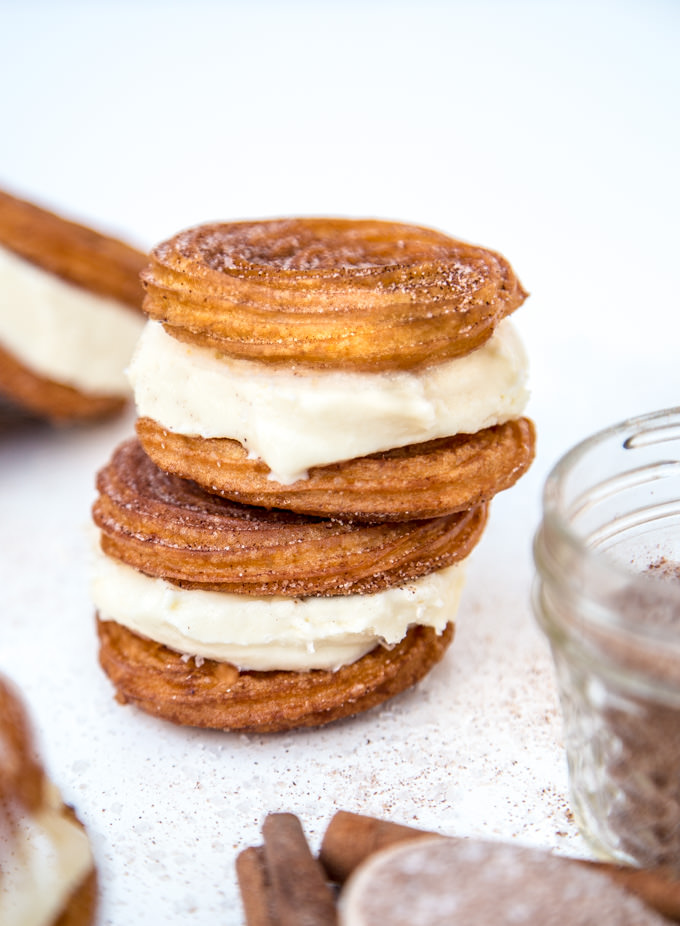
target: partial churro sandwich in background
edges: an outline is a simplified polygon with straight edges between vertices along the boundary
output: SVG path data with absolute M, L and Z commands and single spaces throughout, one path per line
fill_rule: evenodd
M 0 923 L 4 926 L 87 926 L 94 922 L 97 901 L 96 873 L 87 835 L 71 808 L 64 804 L 55 786 L 48 780 L 36 755 L 28 716 L 18 693 L 12 685 L 0 677 Z
M 144 274 L 149 321 L 130 368 L 138 407 L 137 438 L 120 446 L 98 477 L 94 519 L 101 536 L 95 555 L 93 593 L 98 615 L 101 663 L 122 699 L 175 722 L 222 728 L 270 731 L 321 724 L 364 711 L 416 684 L 442 657 L 451 642 L 467 557 L 483 533 L 490 498 L 513 484 L 530 465 L 534 451 L 534 425 L 521 414 L 527 399 L 525 354 L 506 317 L 525 296 L 506 260 L 424 228 L 372 221 L 294 219 L 199 227 L 157 247 Z
M 125 243 L 0 190 L 0 393 L 26 411 L 59 423 L 100 418 L 119 411 L 131 395 L 125 371 L 145 320 L 140 310 L 143 294 L 138 275 L 148 260 L 143 253 Z

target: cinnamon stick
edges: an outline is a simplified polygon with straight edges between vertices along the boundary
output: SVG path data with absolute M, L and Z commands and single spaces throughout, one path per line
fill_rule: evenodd
M 334 895 L 327 881 L 324 869 L 311 852 L 298 818 L 293 813 L 277 813 L 266 816 L 262 829 L 264 840 L 264 857 L 270 888 L 271 905 L 277 926 L 337 926 L 337 915 Z
M 368 816 L 345 811 L 338 811 L 331 820 L 324 835 L 320 849 L 319 858 L 330 879 L 341 885 L 366 857 L 376 851 L 398 842 L 436 835 L 434 833 Z
M 271 890 L 264 857 L 264 847 L 259 846 L 246 848 L 236 857 L 236 870 L 245 918 L 246 926 L 278 926 L 271 907 Z
M 641 869 L 631 866 L 588 860 L 574 860 L 581 864 L 597 868 L 602 871 L 631 893 L 635 894 L 650 907 L 672 921 L 680 923 L 680 881 L 669 872 L 662 870 Z
M 341 885 L 366 857 L 377 850 L 397 843 L 439 834 L 345 811 L 338 811 L 331 820 L 322 841 L 319 858 L 330 877 Z M 635 894 L 650 907 L 672 921 L 680 923 L 680 881 L 664 870 L 639 869 L 634 867 L 584 859 L 572 859 L 565 857 L 565 861 L 596 868 L 617 882 L 631 893 Z

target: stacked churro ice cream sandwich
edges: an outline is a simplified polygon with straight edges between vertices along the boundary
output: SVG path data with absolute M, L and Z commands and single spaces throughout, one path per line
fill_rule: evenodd
M 120 241 L 0 190 L 0 396 L 25 411 L 56 422 L 71 422 L 99 418 L 119 411 L 131 395 L 124 372 L 145 322 L 141 307 L 143 294 L 138 275 L 148 260 L 143 253 Z
M 523 412 L 527 399 L 525 354 L 508 316 L 526 296 L 504 258 L 429 229 L 382 221 L 302 218 L 204 225 L 184 232 L 155 248 L 143 276 L 148 320 L 130 369 L 138 411 L 137 436 L 119 447 L 99 475 L 94 520 L 100 531 L 93 586 L 100 640 L 100 660 L 122 700 L 179 723 L 227 729 L 270 731 L 326 723 L 367 709 L 415 684 L 443 655 L 451 640 L 463 579 L 462 564 L 484 531 L 489 500 L 524 474 L 534 455 L 534 428 Z
M 4 926 L 89 926 L 94 920 L 97 898 L 96 875 L 88 838 L 72 809 L 64 805 L 57 790 L 47 777 L 36 755 L 29 719 L 16 688 L 0 677 L 0 923 Z

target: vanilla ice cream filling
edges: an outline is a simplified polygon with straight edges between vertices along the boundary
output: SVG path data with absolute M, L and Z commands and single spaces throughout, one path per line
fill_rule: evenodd
M 232 438 L 246 447 L 252 457 L 263 459 L 278 482 L 289 483 L 305 477 L 309 468 L 442 437 L 475 432 L 520 416 L 527 404 L 527 361 L 524 347 L 509 318 L 504 320 L 486 343 L 468 355 L 420 370 L 377 373 L 327 371 L 274 366 L 226 357 L 213 350 L 180 341 L 167 334 L 161 324 L 150 320 L 145 327 L 129 370 L 138 411 L 171 432 L 208 438 Z
M 87 836 L 81 826 L 63 815 L 63 806 L 57 790 L 49 784 L 46 805 L 32 815 L 23 815 L 17 822 L 17 828 L 0 848 L 0 923 L 4 926 L 52 926 L 74 892 L 82 883 L 92 867 L 93 861 Z
M 101 620 L 111 620 L 187 656 L 229 662 L 244 670 L 285 670 L 334 669 L 352 663 L 380 644 L 390 647 L 400 641 L 412 625 L 427 625 L 441 633 L 448 622 L 454 621 L 464 582 L 463 564 L 456 564 L 410 583 L 369 595 L 300 598 L 260 597 L 194 589 L 183 589 L 159 578 L 150 577 L 96 550 L 93 566 L 92 595 Z
M 23 365 L 37 375 L 93 395 L 129 395 L 130 387 L 125 372 L 144 325 L 144 317 L 119 302 L 90 292 L 66 281 L 17 256 L 5 248 L 0 248 L 0 345 Z

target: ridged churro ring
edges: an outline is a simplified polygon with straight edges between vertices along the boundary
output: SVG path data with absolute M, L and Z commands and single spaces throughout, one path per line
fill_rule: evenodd
M 319 726 L 368 710 L 414 685 L 442 658 L 453 636 L 452 623 L 439 635 L 431 628 L 415 625 L 394 648 L 377 647 L 358 661 L 335 670 L 240 672 L 231 664 L 206 660 L 199 666 L 166 647 L 138 635 L 115 622 L 97 620 L 100 645 L 100 663 L 115 687 L 119 701 L 132 703 L 145 712 L 182 725 L 253 732 L 277 732 L 302 727 Z
M 108 465 L 97 476 L 99 495 L 93 507 L 93 519 L 102 532 L 103 552 L 148 575 L 161 577 L 182 586 L 250 595 L 276 595 L 289 596 L 369 594 L 406 583 L 465 558 L 478 541 L 486 523 L 487 509 L 484 504 L 463 512 L 431 520 L 384 524 L 350 524 L 245 506 L 205 492 L 197 484 L 163 472 L 144 453 L 137 441 L 131 440 L 118 447 Z
M 206 439 L 169 432 L 150 418 L 139 418 L 136 424 L 137 434 L 146 453 L 165 471 L 196 481 L 208 491 L 251 505 L 295 511 L 310 515 L 342 519 L 398 521 L 434 518 L 476 506 L 513 485 L 530 466 L 535 452 L 535 429 L 530 419 L 520 418 L 469 435 L 462 434 L 310 469 L 309 477 L 285 486 L 269 478 L 269 468 L 260 460 L 251 458 L 239 442 L 228 439 Z
M 180 233 L 154 249 L 142 278 L 146 293 L 144 308 L 150 317 L 161 321 L 173 336 L 216 349 L 228 355 L 268 363 L 290 363 L 349 370 L 380 371 L 413 369 L 464 355 L 488 340 L 499 321 L 518 307 L 527 296 L 508 262 L 501 255 L 420 226 L 386 221 L 304 217 L 202 225 Z

